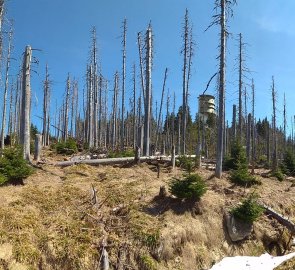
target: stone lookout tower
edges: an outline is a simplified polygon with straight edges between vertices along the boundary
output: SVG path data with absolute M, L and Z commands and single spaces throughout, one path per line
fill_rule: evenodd
M 199 115 L 201 119 L 203 122 L 207 122 L 209 115 L 214 114 L 214 115 L 216 114 L 215 107 L 215 96 L 203 94 L 198 97 L 199 101 Z

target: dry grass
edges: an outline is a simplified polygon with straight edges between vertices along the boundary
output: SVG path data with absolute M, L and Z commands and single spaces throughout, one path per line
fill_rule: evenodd
M 230 242 L 223 227 L 223 211 L 230 208 L 254 190 L 235 187 L 225 178 L 221 180 L 211 177 L 212 173 L 203 169 L 198 172 L 207 180 L 208 191 L 202 199 L 203 214 L 195 216 L 186 206 L 170 198 L 159 200 L 157 196 L 161 185 L 167 186 L 172 176 L 183 174 L 178 169 L 173 173 L 164 168 L 159 179 L 153 165 L 143 165 L 126 168 L 108 166 L 100 167 L 92 167 L 80 164 L 62 169 L 46 165 L 27 180 L 24 187 L 15 187 L 9 186 L 0 188 L 0 197 L 4 198 L 0 213 L 0 268 L 3 261 L 8 264 L 9 269 L 36 269 L 41 266 L 45 269 L 94 269 L 99 259 L 102 239 L 107 239 L 107 248 L 112 266 L 116 265 L 122 249 L 126 255 L 120 259 L 132 269 L 145 269 L 149 270 L 160 269 L 206 269 L 225 256 L 244 255 L 258 256 L 265 252 L 264 235 L 268 232 L 273 235 L 279 235 L 281 228 L 275 223 L 263 217 L 255 226 L 255 231 L 249 240 L 236 244 Z M 264 178 L 257 191 L 261 195 L 263 202 L 294 219 L 295 189 L 289 182 L 280 182 Z M 98 204 L 93 207 L 91 198 L 92 186 L 96 191 Z M 292 268 L 280 268 L 283 270 Z

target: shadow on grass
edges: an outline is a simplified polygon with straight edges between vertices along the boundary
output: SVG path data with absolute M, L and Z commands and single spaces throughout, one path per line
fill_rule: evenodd
M 151 202 L 146 206 L 144 206 L 142 210 L 146 213 L 153 216 L 157 216 L 161 215 L 170 210 L 173 211 L 174 214 L 178 215 L 182 215 L 187 212 L 191 212 L 193 214 L 199 214 L 194 212 L 198 209 L 198 202 L 194 201 L 183 200 L 175 198 L 169 197 L 165 197 L 155 196 Z

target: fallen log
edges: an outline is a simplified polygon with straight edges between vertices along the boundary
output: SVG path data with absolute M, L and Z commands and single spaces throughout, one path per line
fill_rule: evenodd
M 294 236 L 295 234 L 295 224 L 288 219 L 288 218 L 278 213 L 271 208 L 267 206 L 266 205 L 261 203 L 260 205 L 265 209 L 265 213 L 275 219 L 282 225 L 286 227 Z
M 58 162 L 54 165 L 61 167 L 65 167 L 80 164 L 84 164 L 96 166 L 97 165 L 107 165 L 118 164 L 122 164 L 135 161 L 134 160 L 134 157 L 124 157 L 120 158 L 113 158 L 99 159 L 89 160 L 69 161 Z M 149 156 L 145 157 L 140 157 L 140 161 L 153 161 L 157 160 L 170 161 L 170 159 L 165 156 Z

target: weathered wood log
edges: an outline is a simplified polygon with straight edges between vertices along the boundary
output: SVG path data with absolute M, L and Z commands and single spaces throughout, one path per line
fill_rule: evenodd
M 122 164 L 135 161 L 134 160 L 134 157 L 124 157 L 120 158 L 116 158 L 100 159 L 89 160 L 69 161 L 65 161 L 59 162 L 55 164 L 56 166 L 65 167 L 77 164 L 86 164 L 95 166 L 96 165 L 107 165 L 118 164 Z M 165 161 L 170 161 L 170 158 L 168 158 L 164 156 L 147 156 L 145 157 L 140 157 L 140 161 L 156 161 L 160 159 L 160 160 Z
M 40 134 L 36 134 L 35 141 L 35 146 L 34 161 L 35 159 L 38 163 L 39 162 L 41 154 L 42 148 L 42 135 Z
M 292 234 L 295 234 L 295 224 L 291 222 L 288 218 L 276 212 L 276 211 L 269 207 L 261 203 L 260 205 L 265 209 L 265 213 L 267 214 L 278 221 L 281 225 L 285 226 Z

